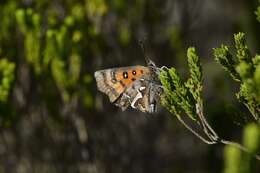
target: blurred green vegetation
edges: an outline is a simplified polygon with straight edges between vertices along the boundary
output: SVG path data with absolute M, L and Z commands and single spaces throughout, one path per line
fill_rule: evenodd
M 11 62 L 10 62 L 6 59 L 1 59 L 0 62 L 1 77 L 0 94 L 0 101 L 2 102 L 6 102 L 7 99 L 11 88 L 12 83 L 14 80 L 14 76 L 15 64 Z
M 256 12 L 255 10 L 256 17 L 257 15 L 257 19 L 260 23 L 260 6 L 258 6 Z
M 247 148 L 249 153 L 245 153 L 240 150 L 237 148 L 230 146 L 226 146 L 224 150 L 225 167 L 224 172 L 225 173 L 242 173 L 257 172 L 256 166 L 253 165 L 258 165 L 259 160 L 254 159 L 254 154 L 259 153 L 260 141 L 260 129 L 258 124 L 255 124 L 251 123 L 253 124 L 249 124 L 244 128 L 243 135 L 243 145 Z
M 40 1 L 20 0 L 2 0 L 0 6 L 0 172 L 122 172 L 222 172 L 235 172 L 239 164 L 245 173 L 260 170 L 256 161 L 251 156 L 259 151 L 259 134 L 258 125 L 250 124 L 245 127 L 242 144 L 249 148 L 251 155 L 229 147 L 225 148 L 223 158 L 217 147 L 212 153 L 201 141 L 196 140 L 175 120 L 171 119 L 166 110 L 161 110 L 157 115 L 145 116 L 141 113 L 132 111 L 121 112 L 109 102 L 105 96 L 97 92 L 93 73 L 99 69 L 140 64 L 145 65 L 138 41 L 144 39 L 148 41 L 150 58 L 160 66 L 176 66 L 167 73 L 162 74 L 166 79 L 171 78 L 178 89 L 165 98 L 166 105 L 172 105 L 169 110 L 180 115 L 179 109 L 186 114 L 194 122 L 198 122 L 198 117 L 194 116 L 197 104 L 202 106 L 203 102 L 211 108 L 209 112 L 218 116 L 207 117 L 219 129 L 227 129 L 225 133 L 234 137 L 239 136 L 242 129 L 230 128 L 232 111 L 225 109 L 225 99 L 230 101 L 237 86 L 230 85 L 229 80 L 220 70 L 210 54 L 211 47 L 231 41 L 231 33 L 241 31 L 242 25 L 249 21 L 241 20 L 239 14 L 244 16 L 249 2 L 241 1 L 224 2 L 220 1 L 188 1 L 168 0 L 164 1 L 154 0 L 80 0 L 72 1 L 66 0 Z M 240 90 L 238 94 L 241 102 L 247 105 L 250 111 L 256 113 L 259 109 L 259 54 L 252 57 L 246 44 L 244 35 L 240 33 L 235 38 L 235 52 L 230 51 L 228 46 L 220 46 L 218 55 L 222 54 L 225 66 L 234 79 L 239 78 Z M 243 115 L 249 113 L 238 103 L 234 101 L 234 109 Z M 235 4 L 238 12 L 230 14 L 222 9 L 233 9 Z M 239 55 L 238 61 L 230 62 L 229 56 Z M 260 13 L 259 8 L 255 7 L 255 15 L 259 21 Z M 209 67 L 203 78 L 201 71 L 205 66 Z M 164 85 L 169 85 L 167 89 L 172 89 L 172 84 L 164 80 Z M 197 47 L 188 49 L 186 58 L 185 49 L 191 46 Z M 185 69 L 187 58 L 189 70 Z M 221 87 L 226 94 L 219 93 Z M 215 88 L 212 90 L 203 91 L 207 88 Z M 260 50 L 249 50 L 253 53 Z M 200 63 L 198 54 L 202 58 Z M 258 34 L 251 32 L 253 36 Z M 225 120 L 220 122 L 221 117 Z

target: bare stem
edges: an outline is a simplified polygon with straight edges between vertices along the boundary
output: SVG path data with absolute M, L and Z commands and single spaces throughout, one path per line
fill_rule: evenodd
M 212 144 L 216 144 L 216 141 L 214 141 L 209 138 L 210 140 L 207 139 L 194 130 L 186 123 L 185 122 L 180 116 L 176 116 L 179 121 L 192 133 L 197 137 L 203 141 L 204 143 L 212 145 Z
M 207 139 L 193 129 L 182 119 L 180 115 L 178 115 L 176 116 L 179 121 L 191 132 L 197 137 L 205 143 L 210 145 L 220 143 L 225 145 L 229 145 L 237 148 L 247 153 L 251 153 L 250 152 L 247 148 L 240 144 L 236 142 L 226 140 L 219 138 L 219 136 L 217 134 L 209 124 L 206 119 L 203 113 L 203 110 L 201 104 L 200 106 L 196 105 L 197 112 L 200 122 L 199 124 L 208 139 Z M 254 157 L 258 160 L 260 161 L 260 155 L 255 154 Z
M 253 112 L 248 105 L 249 104 L 244 103 L 244 104 L 250 112 L 252 116 L 253 116 L 256 121 L 260 119 L 259 118 L 258 114 Z
M 203 127 L 203 130 L 206 135 L 213 141 L 217 141 L 219 138 L 217 134 L 209 124 L 206 119 L 203 113 L 203 105 L 202 103 L 200 104 L 196 104 L 196 108 L 197 114 Z

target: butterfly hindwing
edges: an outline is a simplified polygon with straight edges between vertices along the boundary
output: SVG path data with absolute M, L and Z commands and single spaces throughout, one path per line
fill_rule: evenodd
M 148 113 L 154 113 L 156 110 L 162 90 L 161 86 L 144 78 L 141 78 L 141 79 L 134 82 L 131 87 L 127 88 L 123 94 L 119 97 L 115 103 L 118 106 L 123 110 L 130 106 L 135 109 Z

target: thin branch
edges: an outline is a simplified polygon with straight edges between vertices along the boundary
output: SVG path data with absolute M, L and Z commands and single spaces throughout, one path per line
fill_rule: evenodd
M 209 139 L 209 140 L 204 137 L 197 132 L 188 125 L 181 117 L 180 115 L 176 116 L 179 121 L 191 132 L 197 137 L 203 141 L 204 143 L 212 145 L 215 144 L 220 143 L 225 145 L 229 145 L 237 148 L 240 149 L 240 150 L 250 154 L 250 152 L 247 148 L 240 144 L 236 142 L 230 141 L 220 138 L 217 134 L 209 124 L 206 119 L 203 113 L 202 108 L 201 106 L 197 106 L 196 104 L 197 113 L 201 123 L 202 123 L 203 132 L 204 132 Z M 260 155 L 254 154 L 254 157 L 258 160 L 260 161 Z M 200 124 L 199 124 L 200 126 L 202 125 Z
M 256 121 L 260 119 L 259 118 L 258 114 L 256 114 L 252 111 L 248 105 L 249 104 L 244 103 L 244 104 L 250 112 Z
M 219 138 L 217 134 L 209 124 L 206 119 L 203 113 L 203 108 L 202 103 L 200 104 L 196 104 L 196 111 L 201 123 L 202 124 L 204 133 L 213 141 L 217 141 Z
M 181 120 L 181 116 L 176 116 L 179 121 L 192 133 L 197 137 L 203 141 L 204 143 L 212 145 L 212 144 L 216 144 L 216 141 L 209 140 L 200 135 L 199 133 L 194 130 L 186 123 L 185 122 L 182 118 Z

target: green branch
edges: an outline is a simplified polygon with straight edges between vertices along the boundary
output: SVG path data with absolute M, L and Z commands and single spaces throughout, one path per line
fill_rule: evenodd
M 229 50 L 228 46 L 222 45 L 221 47 L 213 49 L 215 60 L 223 67 L 225 71 L 227 71 L 232 78 L 240 83 L 240 89 L 236 95 L 240 102 L 242 102 L 248 108 L 250 112 L 253 116 L 255 120 L 259 120 L 260 108 L 260 68 L 259 70 L 260 64 L 260 57 L 258 54 L 253 58 L 246 44 L 245 35 L 244 33 L 239 33 L 234 35 L 234 48 L 236 53 L 234 56 Z
M 232 56 L 229 51 L 229 48 L 227 46 L 221 45 L 221 47 L 219 48 L 214 48 L 213 51 L 214 56 L 216 61 L 220 64 L 221 64 L 225 71 L 227 71 L 230 75 L 235 81 L 241 81 L 240 77 L 236 70 L 235 69 L 235 62 Z
M 215 144 L 220 143 L 229 146 L 235 147 L 240 150 L 248 153 L 253 155 L 256 159 L 260 160 L 260 156 L 257 155 L 255 149 L 253 152 L 252 149 L 256 147 L 255 142 L 250 139 L 244 142 L 244 146 L 238 143 L 226 140 L 219 137 L 212 127 L 208 123 L 204 114 L 203 107 L 202 88 L 203 90 L 203 80 L 202 69 L 199 58 L 196 53 L 195 48 L 189 48 L 187 52 L 187 57 L 190 75 L 186 82 L 183 82 L 183 80 L 180 76 L 175 68 L 169 68 L 171 69 L 164 68 L 161 72 L 159 77 L 161 81 L 162 85 L 164 89 L 164 94 L 162 97 L 162 102 L 163 106 L 173 114 L 174 114 L 181 123 L 196 136 L 204 142 L 208 144 Z M 226 45 L 221 47 L 214 50 L 215 58 L 220 64 L 224 66 L 224 69 L 230 73 L 232 77 L 238 81 L 243 82 L 240 92 L 247 96 L 248 100 L 252 93 L 246 93 L 243 89 L 248 89 L 247 83 L 244 82 L 245 78 L 251 77 L 247 73 L 249 72 L 247 67 L 246 72 L 242 72 L 237 70 L 238 66 L 233 59 L 233 57 Z M 235 36 L 235 42 L 237 55 L 238 59 L 238 63 L 242 62 L 251 65 L 255 64 L 259 65 L 259 58 L 258 56 L 253 60 L 249 58 L 250 53 L 246 45 L 245 46 L 244 34 L 240 33 Z M 201 131 L 199 132 L 193 129 L 183 118 L 184 115 L 186 115 L 192 120 L 197 122 L 194 124 L 199 126 Z M 245 135 L 246 139 L 252 137 L 251 130 L 249 136 Z M 252 65 L 249 69 L 255 69 Z M 256 141 L 260 141 L 257 138 Z M 230 151 L 232 155 L 233 152 Z
M 183 81 L 175 68 L 171 68 L 166 70 L 163 70 L 160 74 L 160 79 L 165 91 L 165 95 L 163 96 L 162 103 L 169 111 L 174 113 L 179 116 L 183 112 L 187 114 L 192 120 L 198 120 L 196 117 L 196 102 L 201 104 L 202 100 L 201 98 L 202 86 L 202 78 L 201 67 L 199 63 L 198 58 L 196 55 L 194 48 L 189 48 L 187 53 L 188 59 L 188 64 L 190 68 L 190 77 L 185 83 Z

